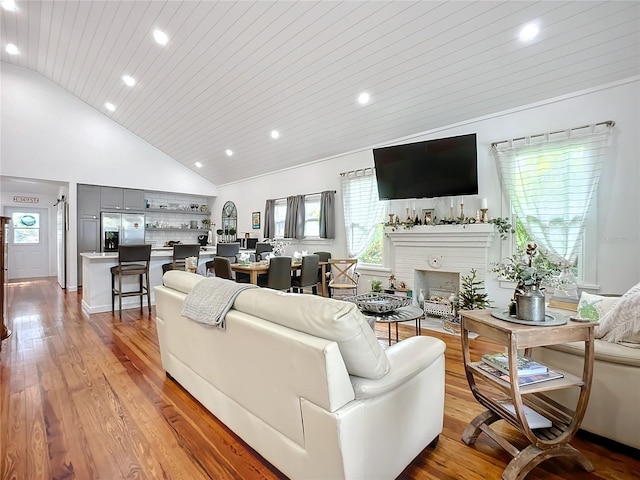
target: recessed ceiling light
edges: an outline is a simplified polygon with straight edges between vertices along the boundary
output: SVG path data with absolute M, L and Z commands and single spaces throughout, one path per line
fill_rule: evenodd
M 5 49 L 8 54 L 12 55 L 16 55 L 20 53 L 19 50 L 16 45 L 12 44 L 8 44 Z
M 113 112 L 117 109 L 116 108 L 112 103 L 108 102 L 107 101 L 104 105 L 106 109 L 112 112 Z
M 369 102 L 370 98 L 369 94 L 365 92 L 362 92 L 358 97 L 358 102 L 363 105 L 365 105 Z
M 165 46 L 168 42 L 168 38 L 167 34 L 156 28 L 153 32 L 153 36 L 156 42 L 161 45 Z
M 122 78 L 122 79 L 126 85 L 132 87 L 136 84 L 136 80 L 132 77 L 128 75 L 124 75 Z
M 195 166 L 198 168 L 201 168 L 202 167 L 202 163 L 200 162 L 195 162 Z
M 233 151 L 231 149 L 227 149 L 225 152 L 227 156 L 231 156 L 233 155 Z
M 527 42 L 532 40 L 536 37 L 539 32 L 539 28 L 535 23 L 531 23 L 524 26 L 521 30 L 519 34 L 519 39 L 524 42 Z
M 17 7 L 14 0 L 1 0 L 0 4 L 2 8 L 8 11 L 17 11 Z
M 274 140 L 275 139 L 279 138 L 280 135 L 278 131 L 276 130 L 272 130 L 271 132 L 271 136 Z

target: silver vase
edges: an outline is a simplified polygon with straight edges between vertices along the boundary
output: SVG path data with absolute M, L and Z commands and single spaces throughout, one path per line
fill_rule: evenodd
M 522 320 L 538 322 L 543 322 L 545 319 L 545 300 L 544 289 L 540 288 L 536 285 L 528 285 L 517 289 L 516 290 L 515 298 L 516 302 L 516 318 Z

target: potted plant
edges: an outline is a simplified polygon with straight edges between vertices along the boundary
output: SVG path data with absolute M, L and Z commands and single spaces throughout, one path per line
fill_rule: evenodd
M 370 288 L 371 292 L 379 293 L 382 292 L 382 281 L 379 280 L 375 278 L 370 281 Z
M 465 310 L 484 309 L 490 307 L 490 302 L 488 299 L 488 294 L 484 290 L 483 281 L 476 278 L 478 272 L 474 269 L 471 269 L 470 274 L 466 276 L 461 276 L 461 288 L 457 300 L 457 308 L 461 310 Z
M 505 280 L 515 282 L 516 286 L 514 297 L 516 306 L 516 317 L 523 320 L 544 321 L 545 316 L 544 309 L 544 286 L 553 287 L 561 287 L 565 283 L 559 277 L 561 270 L 560 265 L 551 261 L 538 251 L 537 244 L 530 242 L 527 246 L 526 250 L 493 265 L 491 271 L 497 273 L 499 277 Z

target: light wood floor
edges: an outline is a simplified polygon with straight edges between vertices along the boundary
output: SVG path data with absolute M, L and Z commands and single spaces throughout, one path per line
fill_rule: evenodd
M 274 479 L 285 478 L 165 375 L 161 366 L 154 319 L 136 309 L 124 310 L 122 321 L 109 313 L 88 315 L 81 312 L 81 293 L 64 293 L 53 279 L 11 283 L 8 290 L 9 311 L 8 323 L 14 334 L 2 343 L 0 358 L 0 468 L 2 479 L 215 479 Z M 444 429 L 436 449 L 425 449 L 400 475 L 400 479 L 499 479 L 511 457 L 483 434 L 474 447 L 465 446 L 460 439 L 464 426 L 483 409 L 472 399 L 463 373 L 459 337 L 434 334 L 447 342 L 446 365 L 446 391 Z M 640 460 L 637 450 L 619 454 L 619 448 L 609 448 L 580 435 L 571 442 L 592 461 L 597 470 L 589 474 L 567 460 L 552 459 L 535 468 L 526 479 L 623 479 L 640 478 Z M 494 351 L 497 347 L 480 339 L 470 341 L 475 354 Z M 520 448 L 527 444 L 516 430 L 505 424 L 503 430 Z M 413 334 L 414 328 L 401 326 L 401 337 Z M 380 338 L 387 336 L 383 326 L 377 333 Z

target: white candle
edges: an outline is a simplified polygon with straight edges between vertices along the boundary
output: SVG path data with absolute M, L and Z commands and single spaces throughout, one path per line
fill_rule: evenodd
M 455 199 L 451 198 L 451 203 L 450 207 L 453 208 L 454 206 L 454 200 Z
M 487 200 L 486 198 L 482 198 L 481 201 L 481 208 L 483 209 L 487 209 Z
M 461 199 L 460 204 L 463 205 L 464 203 L 464 199 L 462 196 Z

